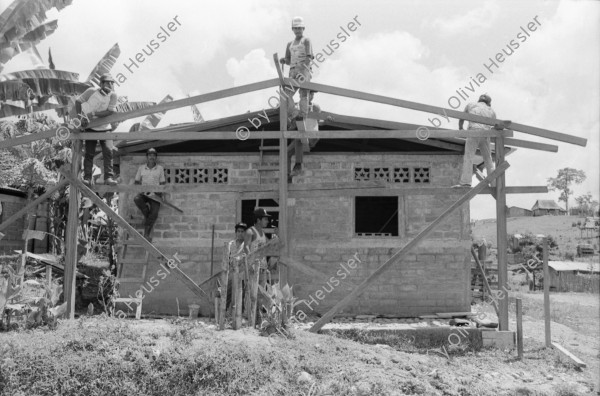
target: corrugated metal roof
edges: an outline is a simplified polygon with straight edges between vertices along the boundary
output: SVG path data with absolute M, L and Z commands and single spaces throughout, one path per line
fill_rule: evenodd
M 600 263 L 581 262 L 561 261 L 549 261 L 548 266 L 559 272 L 564 271 L 578 271 L 587 272 L 600 273 Z

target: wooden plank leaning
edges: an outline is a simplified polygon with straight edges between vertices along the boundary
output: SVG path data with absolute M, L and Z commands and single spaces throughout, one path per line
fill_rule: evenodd
M 326 324 L 330 322 L 337 313 L 365 291 L 364 290 L 374 282 L 393 265 L 397 264 L 405 255 L 427 237 L 439 224 L 450 216 L 454 211 L 477 195 L 481 189 L 482 189 L 499 176 L 510 166 L 507 162 L 503 162 L 489 175 L 480 183 L 471 189 L 453 204 L 449 207 L 414 238 L 399 250 L 345 297 L 319 319 L 310 329 L 311 332 L 317 332 Z
M 120 226 L 124 228 L 137 243 L 159 262 L 166 261 L 169 267 L 164 269 L 169 273 L 173 272 L 177 278 L 183 282 L 195 295 L 204 298 L 209 299 L 208 295 L 186 274 L 177 266 L 177 261 L 168 257 L 159 250 L 151 243 L 145 239 L 142 235 L 125 220 L 111 209 L 111 208 L 88 187 L 81 181 L 72 177 L 70 173 L 60 169 L 60 173 L 73 185 L 74 183 L 80 189 L 82 193 L 88 197 L 102 210 Z M 164 263 L 160 264 L 164 267 Z

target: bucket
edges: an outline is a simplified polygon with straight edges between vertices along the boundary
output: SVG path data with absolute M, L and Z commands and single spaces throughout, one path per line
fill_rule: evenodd
M 189 319 L 197 319 L 198 317 L 199 310 L 200 306 L 196 304 L 190 304 L 189 306 L 188 304 L 189 310 Z

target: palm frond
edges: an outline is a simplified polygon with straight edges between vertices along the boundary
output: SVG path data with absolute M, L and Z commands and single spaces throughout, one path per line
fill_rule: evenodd
M 120 55 L 120 48 L 117 42 L 100 60 L 93 69 L 90 74 L 86 80 L 86 83 L 93 83 L 99 86 L 99 82 L 101 74 L 109 73 L 112 68 L 116 62 L 117 59 Z
M 159 123 L 162 118 L 167 111 L 162 111 L 164 112 L 155 113 L 147 116 L 140 124 L 138 130 L 146 130 L 155 128 Z M 171 95 L 167 95 L 163 100 L 161 100 L 160 104 L 171 102 L 173 99 Z
M 123 103 L 119 103 L 116 107 L 116 111 L 119 112 L 129 112 L 146 108 L 153 106 L 157 105 L 156 104 L 155 102 L 121 102 Z

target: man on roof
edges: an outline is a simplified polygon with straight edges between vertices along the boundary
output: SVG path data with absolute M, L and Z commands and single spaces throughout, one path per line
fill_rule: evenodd
M 311 68 L 310 63 L 314 57 L 311 42 L 309 38 L 304 36 L 305 24 L 303 18 L 295 16 L 292 20 L 292 30 L 296 38 L 287 44 L 285 57 L 280 59 L 280 64 L 285 64 L 290 66 L 289 77 L 295 80 L 299 83 L 310 82 L 311 78 Z M 309 101 L 309 90 L 300 88 L 300 92 L 299 113 L 294 117 L 295 110 L 293 96 L 299 88 L 293 87 L 285 87 L 285 93 L 288 99 L 288 116 L 290 120 L 295 118 L 296 120 L 301 121 L 307 117 Z
M 89 88 L 77 98 L 75 106 L 78 115 L 84 113 L 88 119 L 81 120 L 85 132 L 110 132 L 114 128 L 109 124 L 98 125 L 91 128 L 86 128 L 89 121 L 109 116 L 115 113 L 118 100 L 114 87 L 115 80 L 108 74 L 103 74 L 100 78 L 100 89 Z M 117 183 L 114 179 L 112 141 L 99 140 L 102 149 L 104 170 L 104 179 L 106 184 L 111 185 L 116 185 Z M 92 179 L 93 160 L 98 140 L 85 140 L 85 146 L 83 182 L 90 187 Z
M 466 140 L 465 151 L 463 159 L 463 165 L 459 184 L 452 186 L 453 188 L 464 187 L 471 187 L 471 183 L 473 171 L 473 161 L 478 147 L 485 163 L 486 170 L 488 175 L 492 173 L 494 169 L 494 163 L 491 156 L 490 145 L 490 137 L 468 137 Z M 496 119 L 496 115 L 494 111 L 491 107 L 491 97 L 486 94 L 482 94 L 477 103 L 468 103 L 464 111 L 466 113 L 494 119 Z M 468 130 L 488 130 L 493 128 L 493 126 L 469 121 Z M 463 130 L 464 119 L 460 119 L 458 125 L 460 130 Z M 492 186 L 496 184 L 492 183 Z

